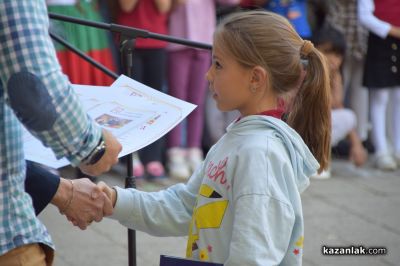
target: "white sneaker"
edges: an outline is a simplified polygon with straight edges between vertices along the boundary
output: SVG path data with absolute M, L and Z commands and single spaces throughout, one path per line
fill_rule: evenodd
M 397 166 L 397 164 L 393 157 L 391 155 L 387 154 L 383 154 L 376 157 L 376 167 L 381 170 L 388 171 L 392 171 L 396 170 Z
M 188 150 L 187 157 L 189 166 L 191 171 L 194 172 L 201 164 L 203 160 L 203 153 L 201 149 L 197 148 L 191 148 L 189 149 Z
M 315 175 L 311 176 L 311 178 L 316 179 L 329 179 L 331 176 L 331 171 L 329 167 L 327 170 L 324 170 L 320 173 L 318 174 L 317 172 Z
M 169 173 L 170 177 L 175 178 L 181 180 L 186 180 L 190 177 L 191 173 L 188 165 L 186 161 L 186 150 L 181 148 L 175 147 L 176 148 L 172 148 L 167 151 L 167 166 L 169 170 Z

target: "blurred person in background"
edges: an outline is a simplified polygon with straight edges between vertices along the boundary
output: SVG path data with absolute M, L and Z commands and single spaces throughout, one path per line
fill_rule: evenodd
M 242 5 L 247 6 L 257 6 L 262 7 L 269 11 L 279 14 L 287 18 L 294 27 L 298 34 L 303 38 L 310 39 L 311 37 L 311 29 L 310 25 L 308 21 L 307 8 L 307 0 L 253 0 L 251 1 L 243 1 Z
M 186 180 L 195 169 L 203 161 L 203 153 L 201 148 L 201 144 L 204 121 L 204 109 L 207 87 L 207 83 L 205 79 L 205 74 L 211 63 L 211 56 L 209 51 L 191 48 L 184 46 L 171 43 L 168 47 L 168 91 L 170 95 L 190 102 L 199 106 L 186 118 L 187 128 L 184 135 L 182 122 L 172 130 L 168 135 L 167 166 L 169 169 L 169 175 L 176 178 Z M 216 26 L 216 3 L 231 5 L 239 4 L 240 0 L 173 0 L 173 5 L 169 20 L 169 33 L 173 36 L 210 44 L 212 43 L 212 36 Z
M 331 116 L 332 122 L 331 145 L 334 150 L 341 140 L 348 139 L 349 143 L 349 159 L 356 167 L 361 166 L 367 161 L 367 153 L 363 146 L 360 138 L 356 131 L 357 125 L 357 121 L 356 116 L 353 110 L 344 107 L 344 98 L 343 81 L 341 71 L 341 69 L 346 52 L 346 40 L 343 34 L 326 23 L 325 26 L 318 30 L 313 37 L 313 41 L 316 48 L 324 54 L 327 59 L 330 72 L 331 98 Z M 319 174 L 312 177 L 316 178 L 329 178 L 331 174 L 329 169 Z
M 119 0 L 119 8 L 116 17 L 116 22 L 123 25 L 147 30 L 153 33 L 164 34 L 168 33 L 167 23 L 168 15 L 172 4 L 172 0 Z M 133 68 L 133 78 L 156 90 L 161 91 L 165 84 L 166 70 L 166 49 L 167 43 L 165 42 L 149 38 L 137 38 L 134 45 Z M 163 164 L 164 138 L 160 138 L 159 140 L 144 148 L 134 155 L 133 170 L 133 175 L 139 178 L 144 177 L 150 181 L 160 181 L 166 177 Z
M 400 65 L 400 5 L 398 0 L 358 0 L 358 16 L 361 23 L 369 30 L 368 45 L 364 74 L 363 83 L 369 90 L 371 100 L 370 104 L 372 131 L 372 138 L 375 149 L 375 165 L 378 169 L 392 171 L 396 169 L 400 163 Z M 392 139 L 393 149 L 390 149 L 387 142 L 387 113 L 391 113 L 392 125 Z M 388 110 L 389 100 L 390 98 L 393 104 L 391 110 Z
M 114 72 L 116 68 L 111 48 L 111 43 L 107 33 L 103 30 L 88 26 L 67 22 L 52 20 L 51 23 L 53 31 L 72 45 L 88 55 Z M 115 80 L 110 77 L 62 45 L 55 42 L 57 56 L 63 71 L 68 77 L 73 84 L 77 84 L 106 86 L 110 85 Z M 46 0 L 49 12 L 78 18 L 101 22 L 103 21 L 99 8 L 97 0 Z
M 362 86 L 363 71 L 367 46 L 367 30 L 359 23 L 357 15 L 357 0 L 334 0 L 328 2 L 328 11 L 326 15 L 326 24 L 335 29 L 341 32 L 344 36 L 346 44 L 346 51 L 343 59 L 343 63 L 341 68 L 343 80 L 344 98 L 345 105 L 352 109 L 356 115 L 357 121 L 357 125 L 356 130 L 362 141 L 364 146 L 371 152 L 373 152 L 373 147 L 368 137 L 369 127 L 369 102 L 368 91 Z

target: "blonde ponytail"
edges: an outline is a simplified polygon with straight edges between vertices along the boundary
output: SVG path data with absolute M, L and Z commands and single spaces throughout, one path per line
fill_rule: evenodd
M 313 46 L 308 55 L 303 57 L 306 64 L 305 68 L 306 74 L 297 94 L 292 103 L 292 108 L 288 118 L 288 124 L 298 132 L 319 162 L 320 164 L 320 171 L 327 168 L 329 164 L 330 150 L 331 126 L 331 115 L 330 104 L 331 98 L 329 77 L 325 57 Z

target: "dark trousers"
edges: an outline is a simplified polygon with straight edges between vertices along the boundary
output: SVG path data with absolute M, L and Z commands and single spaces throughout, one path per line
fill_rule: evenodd
M 134 49 L 133 66 L 133 78 L 138 81 L 154 89 L 161 91 L 164 84 L 165 77 L 166 73 L 166 53 L 164 49 Z M 162 161 L 162 152 L 164 148 L 164 139 L 160 138 L 159 140 L 148 146 L 140 150 L 139 153 L 140 158 L 143 163 L 146 164 L 152 161 Z

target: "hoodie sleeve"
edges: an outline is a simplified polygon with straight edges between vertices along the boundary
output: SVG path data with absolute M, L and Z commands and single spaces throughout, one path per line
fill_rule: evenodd
M 188 234 L 188 230 L 196 200 L 197 193 L 202 179 L 201 171 L 202 167 L 200 167 L 192 176 L 187 184 L 178 184 L 157 192 L 145 192 L 134 189 L 123 189 L 116 186 L 117 194 L 117 199 L 114 210 L 114 214 L 110 218 L 117 220 L 123 225 L 130 228 L 148 233 L 155 236 L 183 236 Z

